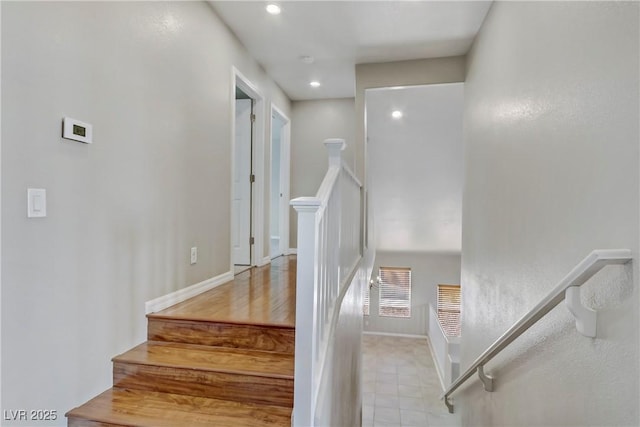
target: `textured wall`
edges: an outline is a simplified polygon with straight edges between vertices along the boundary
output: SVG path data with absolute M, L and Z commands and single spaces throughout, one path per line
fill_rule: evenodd
M 268 99 L 289 115 L 289 101 L 204 2 L 2 2 L 2 409 L 57 409 L 59 425 L 65 425 L 64 412 L 111 385 L 110 357 L 145 339 L 144 302 L 230 271 L 230 163 L 232 64 L 248 77 Z M 93 124 L 94 144 L 87 145 L 60 139 L 61 119 L 67 115 Z M 47 188 L 48 218 L 26 219 L 26 187 Z M 189 265 L 189 247 L 199 247 L 198 264 Z
M 463 319 L 461 369 L 469 365 L 485 348 L 548 293 L 564 275 L 594 248 L 630 248 L 636 263 L 621 267 L 609 267 L 583 286 L 583 299 L 599 311 L 598 338 L 588 339 L 576 332 L 573 319 L 562 303 L 485 369 L 496 376 L 496 392 L 486 393 L 475 377 L 456 398 L 457 410 L 462 411 L 464 425 L 552 426 L 567 425 L 639 425 L 638 321 L 639 163 L 639 4 L 611 2 L 495 2 L 469 55 L 465 95 L 465 189 L 463 204 L 462 283 Z

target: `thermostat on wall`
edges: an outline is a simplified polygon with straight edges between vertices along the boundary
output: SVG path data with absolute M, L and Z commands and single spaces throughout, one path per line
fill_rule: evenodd
M 63 138 L 78 141 L 84 143 L 92 143 L 92 125 L 87 123 L 82 122 L 78 120 L 67 117 L 64 117 L 63 122 Z

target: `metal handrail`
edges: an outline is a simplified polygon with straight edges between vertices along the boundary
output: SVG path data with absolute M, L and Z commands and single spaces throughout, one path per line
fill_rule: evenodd
M 579 287 L 605 266 L 612 264 L 624 264 L 632 260 L 632 252 L 627 249 L 618 249 L 616 250 L 594 250 L 563 278 L 553 290 L 481 354 L 462 375 L 457 378 L 445 391 L 441 397 L 447 406 L 450 413 L 453 413 L 454 406 L 449 400 L 450 395 L 477 372 L 483 384 L 486 391 L 493 391 L 493 378 L 484 373 L 484 365 L 488 362 L 556 306 L 565 298 L 569 309 L 576 318 L 576 324 L 578 331 L 587 336 L 595 337 L 596 325 L 596 312 L 581 305 Z

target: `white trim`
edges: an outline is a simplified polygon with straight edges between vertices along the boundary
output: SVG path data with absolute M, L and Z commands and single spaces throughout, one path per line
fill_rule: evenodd
M 159 311 L 198 295 L 225 283 L 232 281 L 234 277 L 233 272 L 230 271 L 201 282 L 173 292 L 146 302 L 145 305 L 145 314 L 147 314 Z
M 254 112 L 256 119 L 254 125 L 253 164 L 253 172 L 256 177 L 254 184 L 252 195 L 253 213 L 253 224 L 252 228 L 254 239 L 254 244 L 252 252 L 252 261 L 253 265 L 260 265 L 259 263 L 264 257 L 264 245 L 265 209 L 265 182 L 270 182 L 270 177 L 265 176 L 265 144 L 266 122 L 267 119 L 265 98 L 260 93 L 256 91 L 255 107 Z
M 427 336 L 427 341 L 430 353 L 435 365 L 436 365 L 436 370 L 443 392 L 446 390 L 446 387 L 442 372 L 439 366 L 438 361 L 432 346 L 431 340 L 429 336 Z M 442 371 L 444 370 L 443 368 Z
M 280 214 L 280 220 L 279 229 L 280 233 L 279 248 L 279 252 L 286 255 L 287 253 L 287 247 L 289 240 L 290 228 L 289 215 L 290 209 L 289 205 L 290 195 L 290 144 L 291 122 L 290 118 L 278 107 L 272 101 L 271 106 L 271 136 L 273 133 L 273 114 L 274 112 L 282 118 L 284 123 L 282 127 L 280 149 L 280 186 L 282 193 L 280 200 L 281 204 L 279 208 Z M 271 156 L 271 137 L 269 143 Z M 273 168 L 273 158 L 270 164 Z
M 402 337 L 407 338 L 424 339 L 428 339 L 428 335 L 424 335 L 406 334 L 396 333 L 377 332 L 375 331 L 363 331 L 364 336 L 365 335 L 378 335 L 383 336 Z
M 297 248 L 289 248 L 287 252 L 287 255 L 297 255 Z
M 269 256 L 265 256 L 267 257 L 263 257 L 261 262 L 258 265 L 258 267 L 266 265 L 270 263 L 271 261 L 271 257 Z
M 1 276 L 2 278 L 1 269 L 2 262 L 1 245 L 0 243 L 0 302 L 1 300 L 2 288 L 1 281 L 2 283 Z M 1 303 L 0 306 L 0 332 L 2 329 L 2 314 Z M 0 339 L 0 366 L 2 366 L 2 345 Z M 1 128 L 1 119 L 0 122 L 0 153 L 2 154 L 1 143 L 2 140 L 1 135 L 2 135 Z M 0 242 L 2 242 L 2 229 L 1 225 L 2 223 L 0 214 Z M 2 402 L 2 391 L 0 386 L 0 402 Z M 0 86 L 0 99 L 2 99 L 1 92 L 2 94 L 1 84 Z M 1 12 L 2 8 L 0 6 L 0 23 L 2 14 Z M 2 419 L 0 419 L 0 426 L 4 425 Z M 0 117 L 2 117 L 1 110 L 1 101 L 0 104 Z M 1 196 L 0 198 L 0 213 L 1 211 Z M 2 164 L 1 159 L 1 154 L 0 155 L 0 165 Z M 2 176 L 0 166 L 0 177 Z M 0 77 L 1 75 L 1 67 L 0 68 Z M 1 178 L 0 183 L 1 185 Z M 0 79 L 1 82 L 1 76 Z
M 229 241 L 229 259 L 230 265 L 229 270 L 230 272 L 234 271 L 234 253 L 233 230 L 235 230 L 236 224 L 236 215 L 234 207 L 234 196 L 235 162 L 235 135 L 236 121 L 235 117 L 236 113 L 236 71 L 235 67 L 232 67 L 231 74 L 230 97 L 229 101 L 230 107 L 230 117 L 231 121 L 230 126 L 230 150 L 231 156 L 230 167 L 229 208 L 230 218 Z

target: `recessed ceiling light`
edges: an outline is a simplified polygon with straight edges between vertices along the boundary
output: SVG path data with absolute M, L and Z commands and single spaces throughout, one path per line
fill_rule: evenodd
M 402 117 L 403 115 L 402 111 L 398 110 L 394 110 L 391 114 L 391 115 L 394 119 L 398 119 Z
M 281 9 L 277 4 L 271 3 L 266 6 L 266 11 L 271 14 L 273 15 L 277 15 L 281 13 Z
M 311 81 L 310 84 L 310 86 L 316 88 L 320 86 L 321 85 L 319 81 Z

